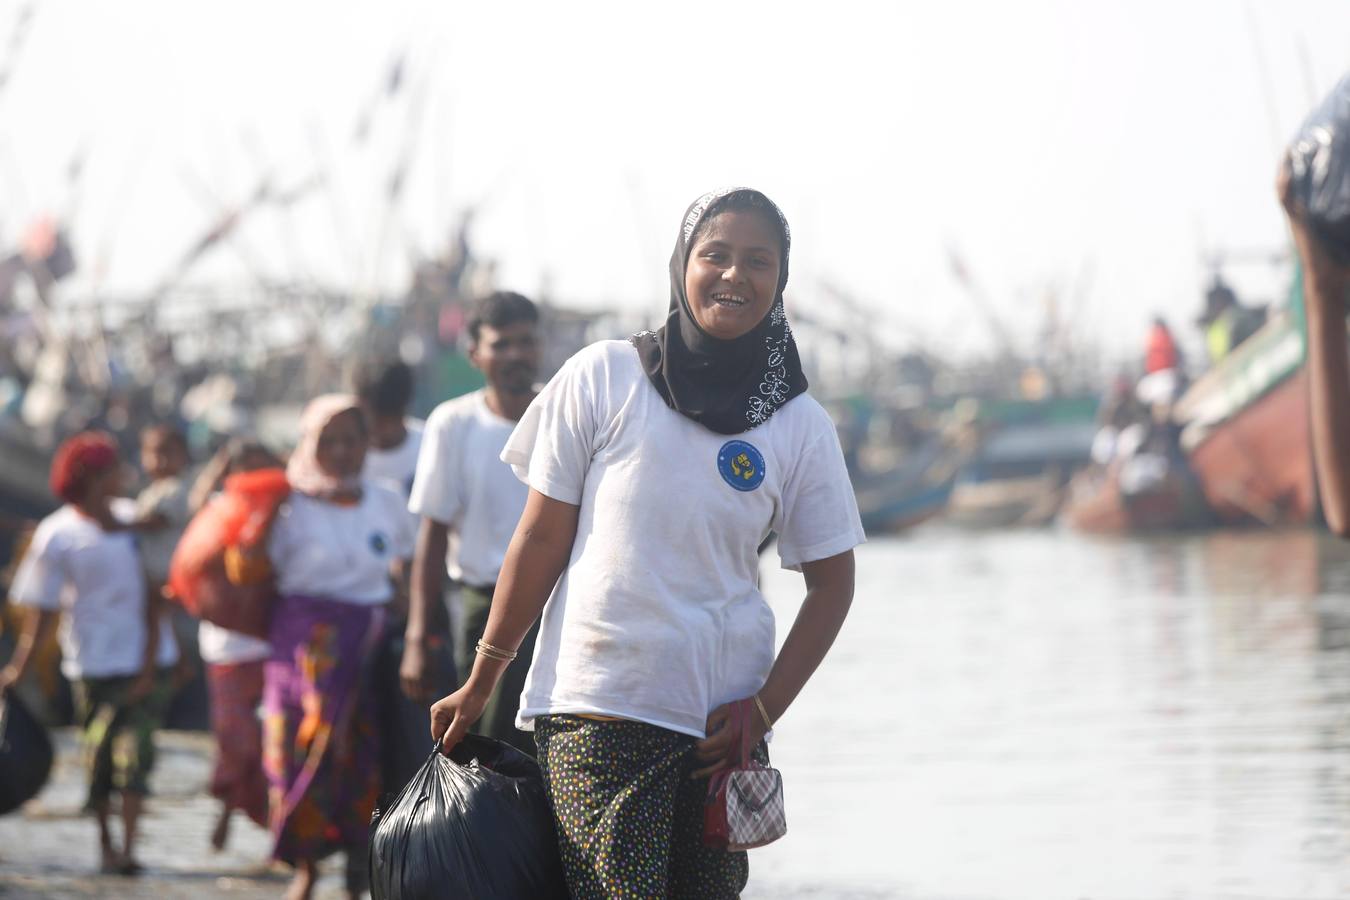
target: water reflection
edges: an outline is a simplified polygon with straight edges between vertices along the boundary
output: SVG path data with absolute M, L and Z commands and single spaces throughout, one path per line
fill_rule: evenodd
M 1309 531 L 1228 533 L 1132 541 L 1102 541 L 1056 532 L 977 535 L 930 530 L 908 540 L 876 542 L 861 549 L 859 597 L 837 649 L 783 725 L 774 752 L 787 780 L 790 838 L 753 855 L 753 896 L 889 896 L 935 898 L 1344 898 L 1350 892 L 1350 549 Z M 766 588 L 783 622 L 789 621 L 801 594 L 797 575 L 766 571 Z

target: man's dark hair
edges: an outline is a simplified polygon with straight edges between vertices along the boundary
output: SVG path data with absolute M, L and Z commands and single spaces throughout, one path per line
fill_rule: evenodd
M 399 360 L 369 358 L 359 362 L 352 375 L 352 388 L 362 403 L 370 408 L 376 415 L 403 415 L 411 403 L 414 387 L 413 372 L 408 365 Z
M 508 291 L 496 291 L 479 300 L 475 305 L 468 321 L 468 332 L 474 344 L 479 340 L 481 327 L 485 325 L 498 329 L 520 322 L 538 322 L 539 314 L 536 305 L 521 294 Z

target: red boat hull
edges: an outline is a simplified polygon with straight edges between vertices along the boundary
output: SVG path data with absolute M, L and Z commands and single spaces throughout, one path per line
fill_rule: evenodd
M 1311 450 L 1308 393 L 1306 368 L 1301 367 L 1266 394 L 1211 430 L 1188 456 L 1208 502 L 1220 520 L 1225 523 L 1308 524 L 1318 516 L 1316 489 Z

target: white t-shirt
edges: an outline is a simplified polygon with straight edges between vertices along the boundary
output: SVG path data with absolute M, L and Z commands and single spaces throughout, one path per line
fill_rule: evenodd
M 476 586 L 495 584 L 507 549 L 525 504 L 529 490 L 499 458 L 517 423 L 491 412 L 482 390 L 441 403 L 428 418 L 409 507 L 412 512 L 449 526 L 446 566 L 450 577 Z
M 423 436 L 424 423 L 418 419 L 409 417 L 405 422 L 407 436 L 399 446 L 389 449 L 378 449 L 372 446 L 367 452 L 362 472 L 364 479 L 388 485 L 406 498 L 410 494 L 414 480 Z
M 203 661 L 212 664 L 229 664 L 265 660 L 270 654 L 270 646 L 267 641 L 254 636 L 226 629 L 203 619 L 199 624 L 198 633 L 199 652 Z
M 809 395 L 796 396 L 762 426 L 738 435 L 717 434 L 669 409 L 649 382 L 634 348 L 625 341 L 604 341 L 585 348 L 566 363 L 525 414 L 502 455 L 533 490 L 580 507 L 577 533 L 569 563 L 546 605 L 517 723 L 528 730 L 537 714 L 592 713 L 631 719 L 702 738 L 707 714 L 723 703 L 755 694 L 766 680 L 774 656 L 774 618 L 758 588 L 758 546 L 774 530 L 782 565 L 792 568 L 847 551 L 865 539 L 835 428 L 823 408 Z
M 413 547 L 413 533 L 402 497 L 389 487 L 365 481 L 360 501 L 347 507 L 295 493 L 282 505 L 268 541 L 268 554 L 275 573 L 278 591 L 283 595 L 298 595 L 372 605 L 386 603 L 394 594 L 389 572 L 392 561 L 410 559 Z
M 45 518 L 39 525 L 11 586 L 11 597 L 17 604 L 64 612 L 58 634 L 63 653 L 62 672 L 69 679 L 127 676 L 140 673 L 145 650 L 147 582 L 134 535 L 130 532 L 107 532 L 68 504 Z M 168 618 L 162 618 L 156 662 L 160 667 L 173 665 L 178 659 L 178 648 Z M 134 502 L 120 498 L 111 504 L 114 516 L 128 522 L 136 515 Z

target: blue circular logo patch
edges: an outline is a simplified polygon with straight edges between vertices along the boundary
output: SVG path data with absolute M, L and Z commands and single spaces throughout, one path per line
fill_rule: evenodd
M 740 440 L 731 440 L 722 446 L 717 456 L 717 468 L 724 481 L 736 490 L 745 492 L 754 490 L 764 481 L 765 465 L 763 455 L 750 443 Z
M 377 531 L 371 534 L 369 538 L 369 544 L 373 552 L 379 556 L 383 556 L 388 548 L 388 542 L 386 538 L 382 533 Z

